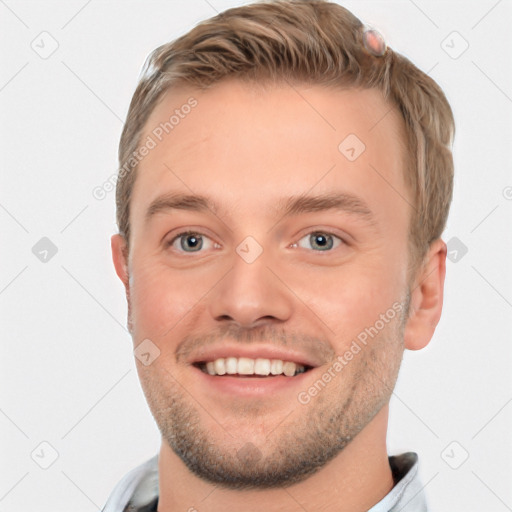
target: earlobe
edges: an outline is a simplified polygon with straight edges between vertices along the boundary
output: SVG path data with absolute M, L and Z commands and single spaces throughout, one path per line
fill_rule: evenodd
M 119 234 L 111 236 L 111 247 L 114 266 L 117 274 L 123 283 L 127 292 L 129 287 L 128 255 L 127 246 L 126 242 L 123 236 Z
M 443 301 L 443 297 L 446 266 L 446 257 L 447 251 L 445 241 L 438 239 L 431 243 L 424 265 L 418 271 L 416 279 L 411 290 L 410 311 L 404 333 L 405 348 L 412 350 L 418 350 L 424 348 L 430 341 L 441 316 Z

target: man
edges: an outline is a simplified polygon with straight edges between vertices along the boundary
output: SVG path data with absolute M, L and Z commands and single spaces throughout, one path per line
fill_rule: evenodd
M 427 505 L 417 476 L 418 459 L 414 451 L 389 457 L 386 448 L 388 405 L 405 349 L 418 350 L 430 342 L 442 310 L 446 247 L 441 239 L 452 196 L 453 166 L 450 148 L 454 130 L 453 115 L 444 95 L 432 79 L 387 46 L 377 31 L 369 30 L 345 8 L 323 1 L 281 1 L 236 7 L 204 22 L 179 39 L 153 51 L 133 98 L 120 143 L 120 166 L 117 194 L 118 233 L 112 237 L 113 264 L 126 289 L 129 329 L 133 338 L 137 367 L 144 393 L 162 436 L 160 453 L 128 474 L 115 488 L 104 511 L 338 511 L 424 511 Z

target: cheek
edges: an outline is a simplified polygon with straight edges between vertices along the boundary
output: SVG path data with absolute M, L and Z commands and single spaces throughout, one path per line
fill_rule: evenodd
M 167 268 L 157 265 L 147 265 L 133 266 L 130 293 L 131 299 L 132 317 L 135 331 L 144 336 L 157 338 L 168 331 L 187 315 L 201 297 L 201 290 L 187 279 L 172 272 Z
M 341 269 L 323 276 L 319 274 L 314 281 L 314 288 L 310 283 L 306 295 L 309 299 L 305 301 L 311 308 L 330 329 L 331 333 L 343 344 L 348 343 L 366 328 L 375 324 L 383 315 L 394 316 L 394 306 L 403 299 L 405 288 L 405 276 L 399 268 L 390 268 L 394 265 L 386 266 L 365 262 L 367 264 L 355 265 L 348 269 Z

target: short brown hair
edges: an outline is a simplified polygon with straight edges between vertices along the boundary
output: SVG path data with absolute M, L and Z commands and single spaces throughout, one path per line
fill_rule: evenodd
M 406 129 L 408 157 L 405 163 L 405 180 L 412 193 L 414 203 L 409 228 L 411 267 L 417 267 L 433 241 L 441 236 L 447 220 L 453 189 L 453 162 L 451 150 L 455 128 L 451 108 L 443 92 L 433 79 L 413 65 L 408 59 L 389 48 L 380 57 L 366 50 L 363 41 L 364 24 L 348 10 L 337 4 L 322 0 L 273 0 L 229 9 L 210 19 L 203 21 L 186 34 L 154 50 L 146 61 L 141 78 L 131 102 L 119 145 L 119 172 L 116 194 L 117 220 L 119 230 L 129 245 L 130 231 L 130 197 L 136 177 L 137 165 L 127 165 L 139 146 L 146 122 L 157 103 L 172 86 L 187 85 L 205 89 L 229 77 L 251 82 L 284 80 L 299 83 L 349 88 L 378 89 L 403 117 Z

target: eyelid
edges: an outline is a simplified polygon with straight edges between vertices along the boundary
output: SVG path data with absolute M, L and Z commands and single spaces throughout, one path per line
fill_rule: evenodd
M 173 229 L 167 232 L 162 239 L 165 245 L 169 244 L 176 240 L 178 237 L 183 236 L 189 234 L 194 234 L 209 238 L 211 241 L 214 237 L 209 234 L 209 230 L 203 226 L 197 228 L 192 225 L 185 225 Z
M 298 247 L 303 248 L 298 245 L 301 240 L 316 233 L 324 235 L 330 236 L 338 240 L 339 240 L 340 244 L 330 249 L 323 251 L 320 250 L 306 249 L 312 252 L 319 253 L 331 253 L 335 251 L 339 247 L 342 245 L 348 246 L 349 245 L 345 239 L 341 236 L 328 230 L 320 228 L 315 228 L 313 229 L 309 228 L 307 232 L 299 237 L 296 242 L 292 243 L 292 247 Z
M 164 242 L 165 247 L 172 248 L 174 244 L 179 239 L 188 235 L 196 235 L 200 236 L 203 240 L 207 239 L 214 245 L 219 245 L 208 235 L 198 230 L 188 228 L 173 235 L 170 240 Z M 181 254 L 192 254 L 196 253 L 198 254 L 204 252 L 202 249 L 198 251 L 192 251 L 188 252 L 180 249 L 173 248 L 177 252 Z
M 346 241 L 347 236 L 340 235 L 333 232 L 328 229 L 318 228 L 307 228 L 307 230 L 300 235 L 296 242 L 294 242 L 290 245 L 297 247 L 299 242 L 306 237 L 316 233 L 327 235 L 339 240 L 341 244 L 326 251 L 322 251 L 310 249 L 311 252 L 319 253 L 324 252 L 328 253 L 333 251 L 342 244 L 346 246 L 351 245 Z M 216 242 L 208 235 L 199 230 L 196 230 L 192 228 L 187 228 L 171 236 L 171 239 L 165 242 L 165 247 L 172 247 L 175 242 L 180 238 L 189 235 L 197 235 L 208 240 L 213 244 L 218 246 L 221 245 Z M 186 252 L 178 249 L 177 252 L 184 254 L 191 254 L 204 252 L 203 250 Z

